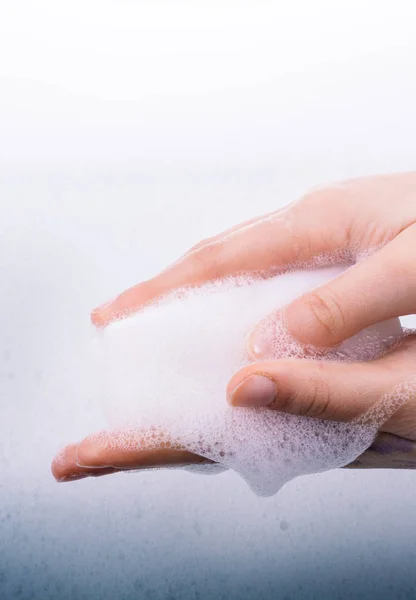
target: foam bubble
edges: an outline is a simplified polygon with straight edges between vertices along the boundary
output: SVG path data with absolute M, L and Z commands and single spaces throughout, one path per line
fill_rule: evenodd
M 340 273 L 340 266 L 281 275 L 268 279 L 242 277 L 209 284 L 200 288 L 174 294 L 145 309 L 139 314 L 115 323 L 97 334 L 97 346 L 106 414 L 111 428 L 126 432 L 126 445 L 147 448 L 158 447 L 162 442 L 173 448 L 188 450 L 238 472 L 255 492 L 264 496 L 276 493 L 284 483 L 297 476 L 344 466 L 361 454 L 372 442 L 380 425 L 380 414 L 384 418 L 388 411 L 375 411 L 369 418 L 351 423 L 338 423 L 284 414 L 266 409 L 231 408 L 225 401 L 225 388 L 232 374 L 249 362 L 245 347 L 247 332 L 268 314 Z M 399 320 L 393 320 L 361 332 L 327 355 L 334 360 L 368 360 L 377 356 L 402 335 Z M 278 321 L 270 333 L 273 338 L 273 358 L 305 355 L 305 349 L 291 339 L 282 322 Z M 311 349 L 307 350 L 306 357 L 317 358 Z M 138 435 L 131 435 L 132 428 Z

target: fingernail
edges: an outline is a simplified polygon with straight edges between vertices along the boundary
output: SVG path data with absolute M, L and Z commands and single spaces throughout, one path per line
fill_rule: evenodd
M 266 336 L 265 332 L 260 329 L 254 329 L 249 335 L 247 339 L 247 349 L 250 355 L 253 359 L 257 359 L 266 357 L 271 355 L 272 351 L 271 345 L 268 336 Z
M 93 474 L 88 472 L 84 472 L 86 473 L 79 473 L 69 474 L 60 478 L 56 480 L 58 483 L 62 483 L 79 480 L 93 476 Z
M 228 400 L 231 405 L 242 407 L 262 407 L 267 406 L 273 402 L 276 396 L 276 384 L 272 379 L 266 376 L 258 374 L 255 374 L 250 376 L 237 386 L 231 393 Z
M 76 466 L 81 468 L 85 468 L 90 470 L 94 470 L 107 467 L 107 465 L 100 464 L 100 460 L 98 457 L 99 452 L 96 446 L 89 444 L 83 444 L 81 448 L 78 446 L 76 450 L 75 461 Z

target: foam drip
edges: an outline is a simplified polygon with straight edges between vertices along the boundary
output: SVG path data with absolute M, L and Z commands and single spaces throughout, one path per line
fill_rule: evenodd
M 174 449 L 188 450 L 238 472 L 258 495 L 273 495 L 289 480 L 299 475 L 328 470 L 348 464 L 368 448 L 389 411 L 389 400 L 384 400 L 383 410 L 375 410 L 366 418 L 350 423 L 338 423 L 288 415 L 265 409 L 229 408 L 225 399 L 226 385 L 233 373 L 250 362 L 245 349 L 246 334 L 268 314 L 340 273 L 342 269 L 337 267 L 281 275 L 268 279 L 238 278 L 209 284 L 200 288 L 174 294 L 145 309 L 141 313 L 118 322 L 97 334 L 98 362 L 104 384 L 103 392 L 105 412 L 112 429 L 125 433 L 124 442 L 128 448 L 155 448 L 163 444 Z M 398 319 L 361 332 L 327 355 L 334 360 L 368 360 L 378 356 L 401 337 L 402 331 Z M 310 347 L 306 351 L 290 337 L 280 320 L 268 330 L 273 340 L 273 358 L 298 356 L 319 358 Z

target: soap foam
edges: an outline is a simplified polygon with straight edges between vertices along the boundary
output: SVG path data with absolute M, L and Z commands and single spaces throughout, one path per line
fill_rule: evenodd
M 374 409 L 368 417 L 349 423 L 339 423 L 284 414 L 266 409 L 231 408 L 225 401 L 225 388 L 232 374 L 250 362 L 245 348 L 247 333 L 267 315 L 287 304 L 295 298 L 334 277 L 342 271 L 339 266 L 280 275 L 267 279 L 242 277 L 211 283 L 199 288 L 174 293 L 132 317 L 118 321 L 97 335 L 96 345 L 100 378 L 103 382 L 104 409 L 111 428 L 124 436 L 126 448 L 155 448 L 163 444 L 176 449 L 187 450 L 218 463 L 214 468 L 232 468 L 242 476 L 258 495 L 273 495 L 288 481 L 299 475 L 323 471 L 344 466 L 354 460 L 371 445 L 379 427 L 390 415 L 389 400 L 385 400 L 382 409 Z M 333 360 L 368 360 L 376 357 L 403 335 L 398 318 L 362 332 L 326 355 Z M 273 339 L 273 358 L 300 356 L 311 359 L 320 358 L 310 347 L 307 351 L 291 338 L 282 321 L 276 320 L 269 332 Z M 107 444 L 111 438 L 104 436 L 101 443 Z

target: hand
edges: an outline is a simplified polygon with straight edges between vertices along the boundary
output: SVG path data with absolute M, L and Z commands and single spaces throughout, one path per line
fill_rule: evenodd
M 395 390 L 399 390 L 399 400 L 406 394 L 408 403 L 392 418 L 404 429 L 414 427 L 415 414 L 414 389 L 406 385 L 416 358 L 416 335 L 406 339 L 400 347 L 376 361 L 365 363 L 340 363 L 299 360 L 295 361 L 286 360 L 272 361 L 268 364 L 257 363 L 246 368 L 258 372 L 259 368 L 279 371 L 279 402 L 270 407 L 302 415 L 303 406 L 309 406 L 309 415 L 337 420 L 351 420 L 364 414 L 384 396 Z M 158 448 L 143 450 L 143 444 L 137 438 L 137 430 L 117 432 L 99 432 L 88 437 L 80 443 L 68 446 L 53 462 L 52 471 L 57 481 L 67 481 L 105 475 L 127 470 L 209 463 L 207 459 L 185 451 L 172 449 L 167 436 Z M 349 466 L 353 468 L 416 468 L 416 442 L 390 433 L 380 433 L 370 448 Z M 238 385 L 238 378 L 249 376 L 243 370 L 230 381 L 230 390 L 236 385 L 235 400 L 244 388 Z M 405 384 L 401 390 L 400 385 L 404 380 Z M 321 405 L 325 407 L 325 411 L 320 410 Z M 391 399 L 394 408 L 394 395 Z
M 335 262 L 356 265 L 329 283 L 293 302 L 281 313 L 268 316 L 248 337 L 248 352 L 256 362 L 234 375 L 228 387 L 228 398 L 231 404 L 242 406 L 266 406 L 282 411 L 337 420 L 348 420 L 363 413 L 383 395 L 413 376 L 414 338 L 408 338 L 401 347 L 372 363 L 347 364 L 297 360 L 262 360 L 268 357 L 270 340 L 264 337 L 265 323 L 269 331 L 283 321 L 290 334 L 304 347 L 313 346 L 324 352 L 368 326 L 395 317 L 416 312 L 416 271 L 412 250 L 416 243 L 416 172 L 355 180 L 313 191 L 291 206 L 249 221 L 198 244 L 173 265 L 151 280 L 140 283 L 92 313 L 93 323 L 100 327 L 132 313 L 144 305 L 176 288 L 201 285 L 207 281 L 243 272 L 270 274 L 304 266 L 329 264 Z M 382 428 L 384 432 L 409 439 L 407 457 L 414 452 L 411 442 L 416 441 L 416 401 L 411 393 L 407 404 L 395 413 Z M 78 454 L 87 446 L 96 459 L 77 463 L 100 467 L 108 464 L 117 469 L 143 465 L 143 457 L 123 456 L 115 449 L 117 461 L 100 460 L 103 449 L 93 437 L 78 448 Z M 150 460 L 159 463 L 172 458 L 169 451 L 169 458 L 154 455 Z M 198 460 L 188 456 L 177 456 L 174 460 Z M 75 467 L 74 462 L 69 455 L 67 464 Z M 55 475 L 61 473 L 54 462 Z

